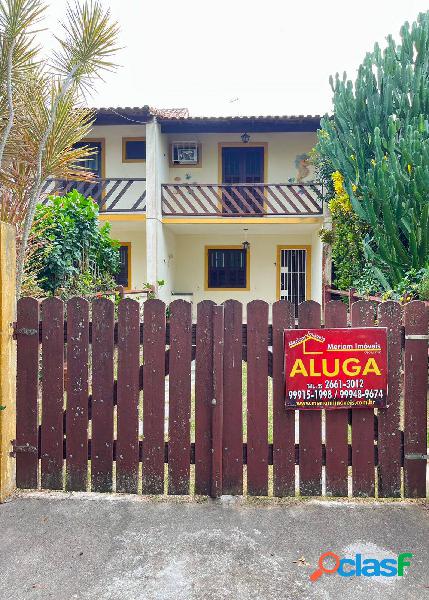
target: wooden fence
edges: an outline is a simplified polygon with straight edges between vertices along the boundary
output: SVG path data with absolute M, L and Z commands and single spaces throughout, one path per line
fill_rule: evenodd
M 120 302 L 115 323 L 115 306 L 108 298 L 95 299 L 91 305 L 84 298 L 73 298 L 65 305 L 61 300 L 24 298 L 19 301 L 16 331 L 18 358 L 17 385 L 17 435 L 15 443 L 17 483 L 19 488 L 36 488 L 156 494 L 233 494 L 292 496 L 296 495 L 321 496 L 323 479 L 327 494 L 336 496 L 425 497 L 426 488 L 427 410 L 427 354 L 428 310 L 422 302 L 412 302 L 403 307 L 393 301 L 375 304 L 364 300 L 352 303 L 351 326 L 382 326 L 388 328 L 389 382 L 388 408 L 376 411 L 366 408 L 321 412 L 284 409 L 283 330 L 296 327 L 293 304 L 281 300 L 271 307 L 258 299 L 247 304 L 247 323 L 243 324 L 243 305 L 231 299 L 220 306 L 206 300 L 197 306 L 197 323 L 192 323 L 191 304 L 179 299 L 173 302 L 166 322 L 166 306 L 159 300 L 146 300 L 142 320 L 138 302 L 128 298 Z M 310 300 L 299 305 L 298 327 L 312 328 L 321 326 L 321 306 Z M 323 324 L 327 327 L 347 327 L 348 319 L 345 303 L 332 301 L 326 305 Z

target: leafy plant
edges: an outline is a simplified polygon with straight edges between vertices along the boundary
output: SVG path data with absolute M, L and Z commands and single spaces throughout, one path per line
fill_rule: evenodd
M 395 287 L 411 269 L 420 269 L 427 264 L 429 253 L 429 35 L 429 13 L 422 13 L 411 27 L 407 22 L 401 29 L 401 39 L 399 45 L 389 35 L 386 48 L 383 52 L 377 44 L 365 58 L 359 69 L 355 83 L 349 80 L 346 75 L 331 80 L 334 97 L 334 116 L 322 118 L 322 128 L 318 135 L 317 151 L 324 161 L 330 162 L 335 170 L 341 172 L 354 214 L 369 226 L 363 245 L 367 261 L 372 267 L 380 287 L 387 290 Z
M 48 205 L 37 205 L 33 234 L 37 239 L 46 243 L 30 262 L 39 261 L 38 280 L 40 287 L 47 293 L 56 293 L 58 289 L 76 289 L 96 291 L 97 283 L 102 287 L 102 282 L 107 277 L 110 285 L 116 286 L 112 277 L 119 267 L 119 242 L 110 239 L 110 224 L 106 223 L 99 228 L 98 215 L 98 206 L 90 197 L 86 198 L 75 189 L 62 197 L 50 197 Z
M 429 265 L 423 271 L 420 281 L 417 286 L 417 291 L 419 299 L 426 301 L 429 301 Z
M 327 202 L 332 216 L 333 230 L 321 229 L 320 236 L 323 242 L 332 246 L 332 259 L 334 267 L 333 284 L 339 289 L 346 290 L 353 286 L 361 274 L 365 263 L 365 258 L 363 248 L 363 238 L 367 229 L 366 225 L 359 219 L 352 208 L 349 196 L 344 188 L 342 175 L 338 172 L 334 172 L 331 178 L 334 196 Z
M 56 295 L 59 295 L 63 300 L 67 300 L 75 296 L 89 297 L 102 296 L 109 291 L 110 295 L 114 292 L 115 297 L 120 295 L 115 291 L 117 284 L 112 274 L 108 272 L 101 272 L 96 263 L 85 261 L 88 263 L 81 266 L 74 275 L 69 278 L 63 287 L 56 290 Z
M 365 263 L 363 267 L 361 272 L 353 283 L 353 285 L 359 294 L 366 296 L 378 294 L 380 285 L 378 280 L 374 273 L 374 269 L 369 263 Z
M 15 225 L 17 232 L 17 290 L 19 295 L 24 275 L 26 250 L 37 206 L 47 178 L 91 179 L 92 174 L 85 171 L 80 162 L 91 155 L 92 151 L 87 147 L 73 148 L 74 144 L 87 135 L 94 121 L 94 111 L 82 107 L 82 95 L 105 71 L 115 68 L 111 60 L 117 49 L 118 24 L 110 19 L 110 11 L 103 9 L 100 0 L 87 0 L 69 5 L 61 34 L 55 36 L 58 46 L 50 57 L 43 56 L 41 47 L 37 45 L 38 25 L 46 9 L 44 0 L 0 0 L 0 211 L 2 219 Z

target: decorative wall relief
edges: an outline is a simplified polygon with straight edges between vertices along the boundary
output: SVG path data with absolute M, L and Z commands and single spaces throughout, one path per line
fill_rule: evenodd
M 297 170 L 297 174 L 296 181 L 297 183 L 301 183 L 310 173 L 310 156 L 306 153 L 296 155 L 295 162 L 295 166 Z

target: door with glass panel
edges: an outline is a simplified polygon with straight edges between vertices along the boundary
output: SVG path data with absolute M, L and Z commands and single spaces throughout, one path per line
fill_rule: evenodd
M 223 189 L 223 214 L 230 216 L 238 216 L 244 214 L 251 216 L 257 216 L 263 213 L 264 209 L 263 196 L 264 191 L 251 185 L 256 183 L 260 184 L 264 182 L 264 147 L 224 147 L 222 150 L 222 182 L 225 186 Z M 241 187 L 244 183 L 246 187 Z

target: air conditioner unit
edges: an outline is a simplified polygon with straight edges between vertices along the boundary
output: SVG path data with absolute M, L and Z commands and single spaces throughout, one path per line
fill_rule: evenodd
M 188 142 L 172 142 L 172 153 L 171 160 L 173 164 L 187 165 L 198 164 L 198 142 Z

